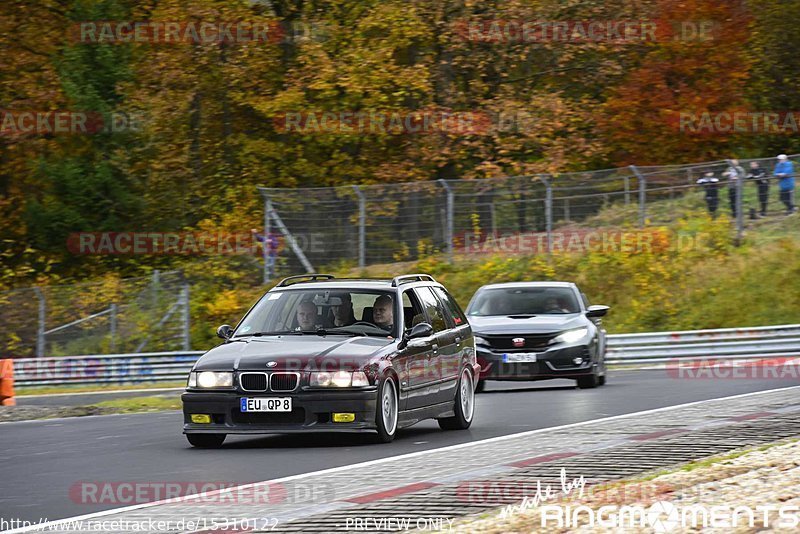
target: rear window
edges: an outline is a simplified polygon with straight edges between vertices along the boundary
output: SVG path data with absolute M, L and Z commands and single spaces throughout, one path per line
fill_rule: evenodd
M 428 287 L 419 287 L 414 290 L 418 296 L 429 318 L 431 326 L 433 327 L 434 332 L 439 332 L 445 330 L 447 327 L 441 308 L 440 310 L 441 305 Z
M 466 324 L 467 320 L 464 314 L 452 296 L 444 290 L 438 287 L 433 287 L 432 289 L 440 299 L 449 312 L 456 327 Z

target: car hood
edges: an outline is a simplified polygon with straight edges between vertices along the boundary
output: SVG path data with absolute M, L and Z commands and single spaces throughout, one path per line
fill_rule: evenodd
M 299 336 L 288 335 L 284 336 L 252 337 L 228 342 L 212 349 L 202 356 L 195 365 L 196 370 L 284 370 L 296 371 L 311 370 L 353 370 L 361 368 L 375 358 L 379 358 L 395 340 L 381 337 L 356 337 L 303 335 Z M 268 362 L 275 362 L 274 366 L 268 367 Z
M 580 313 L 575 314 L 553 315 L 540 315 L 531 317 L 495 316 L 469 316 L 469 322 L 475 335 L 488 334 L 521 334 L 544 333 L 554 333 L 587 325 L 588 320 Z

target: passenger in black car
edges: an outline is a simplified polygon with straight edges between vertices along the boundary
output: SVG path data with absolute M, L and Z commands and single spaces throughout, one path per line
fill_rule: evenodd
M 336 327 L 348 326 L 354 324 L 356 321 L 353 310 L 352 299 L 350 293 L 344 292 L 332 296 L 339 299 L 340 304 L 333 304 L 331 308 L 334 319 L 333 322 L 333 326 Z

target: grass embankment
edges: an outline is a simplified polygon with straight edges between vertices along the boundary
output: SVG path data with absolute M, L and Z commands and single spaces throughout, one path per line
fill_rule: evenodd
M 22 406 L 10 407 L 0 410 L 0 422 L 5 422 L 48 419 L 70 417 L 79 417 L 97 415 L 124 414 L 181 410 L 181 402 L 178 395 L 158 395 L 121 398 L 73 406 Z
M 95 403 L 92 405 L 104 410 L 113 413 L 135 413 L 174 410 L 178 410 L 182 408 L 180 398 L 176 395 L 170 396 L 146 396 L 115 399 Z
M 699 208 L 683 205 L 681 218 L 665 226 L 650 226 L 645 240 L 649 245 L 626 247 L 600 246 L 585 252 L 556 251 L 549 260 L 545 254 L 458 257 L 452 266 L 437 255 L 414 263 L 370 267 L 362 272 L 350 271 L 349 275 L 389 276 L 410 272 L 427 272 L 449 288 L 461 305 L 465 306 L 477 288 L 488 283 L 530 280 L 564 280 L 577 282 L 593 303 L 611 305 L 612 309 L 603 324 L 614 333 L 765 325 L 800 322 L 800 215 L 789 216 L 775 215 L 763 220 L 749 221 L 742 246 L 734 246 L 731 221 L 724 214 L 712 222 Z M 581 224 L 581 228 L 609 228 L 618 212 L 603 212 Z M 627 231 L 637 233 L 637 228 L 628 227 Z

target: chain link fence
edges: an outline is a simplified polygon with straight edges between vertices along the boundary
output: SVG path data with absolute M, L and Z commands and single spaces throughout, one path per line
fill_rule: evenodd
M 162 272 L 155 271 L 151 277 L 121 279 L 111 278 L 106 281 L 78 284 L 45 286 L 0 292 L 0 319 L 6 327 L 0 339 L 0 353 L 5 357 L 36 357 L 84 354 L 129 353 L 175 350 L 190 350 L 189 335 L 189 287 L 181 273 L 176 271 Z
M 723 174 L 731 163 L 723 161 L 668 166 L 634 167 L 554 175 L 535 175 L 476 180 L 452 180 L 304 189 L 259 188 L 265 202 L 265 235 L 277 238 L 263 239 L 264 281 L 283 274 L 417 260 L 432 253 L 471 254 L 471 244 L 497 236 L 537 236 L 540 244 L 529 252 L 547 253 L 562 230 L 580 228 L 634 228 L 669 223 L 688 211 L 705 211 L 705 187 L 696 181 L 710 171 L 718 180 L 719 212 L 731 213 L 728 201 L 731 185 L 738 191 L 739 211 L 733 222 L 741 234 L 746 213 L 758 207 L 756 188 L 751 180 L 729 180 Z M 6 326 L 0 340 L 3 357 L 28 357 L 189 350 L 189 287 L 181 272 L 154 272 L 153 276 L 68 285 L 0 291 L 0 318 Z M 771 178 L 768 211 L 772 215 L 785 211 L 778 199 L 776 180 Z M 746 176 L 751 161 L 758 161 L 769 177 L 773 174 L 775 158 L 739 161 Z M 797 164 L 799 156 L 789 156 Z
M 516 176 L 481 180 L 452 180 L 303 189 L 258 188 L 265 202 L 265 233 L 278 236 L 274 249 L 264 248 L 265 281 L 281 273 L 416 260 L 431 252 L 469 253 L 469 241 L 490 236 L 536 233 L 543 235 L 542 248 L 550 249 L 553 230 L 579 225 L 625 228 L 662 224 L 674 221 L 680 212 L 689 209 L 705 209 L 704 197 L 706 189 L 696 182 L 709 171 L 718 179 L 719 213 L 732 213 L 728 200 L 736 197 L 727 191 L 737 189 L 741 208 L 733 217 L 741 238 L 745 218 L 759 205 L 755 185 L 745 178 L 751 161 L 758 162 L 770 178 L 769 209 L 771 215 L 784 210 L 778 199 L 777 181 L 772 176 L 776 158 L 738 161 L 745 174 L 738 180 L 729 180 L 724 174 L 730 163 L 726 160 L 679 165 L 630 167 L 553 175 Z M 788 158 L 798 164 L 798 154 Z

